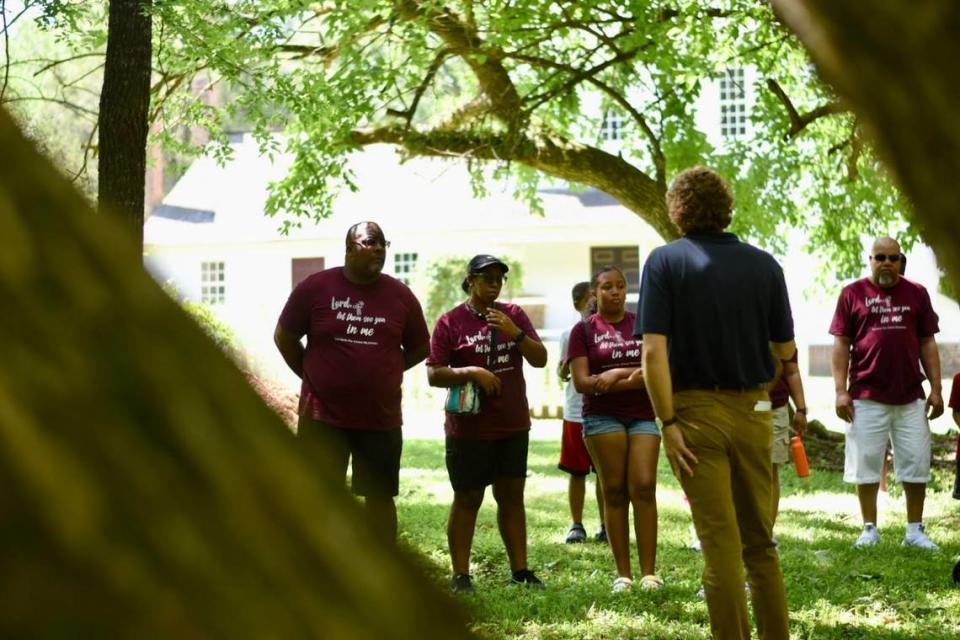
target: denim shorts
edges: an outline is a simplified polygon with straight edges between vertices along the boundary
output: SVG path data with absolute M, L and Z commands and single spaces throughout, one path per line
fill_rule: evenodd
M 584 436 L 588 437 L 602 434 L 624 432 L 629 436 L 638 435 L 652 435 L 660 437 L 660 432 L 653 420 L 631 420 L 605 415 L 594 415 L 583 416 L 583 428 Z

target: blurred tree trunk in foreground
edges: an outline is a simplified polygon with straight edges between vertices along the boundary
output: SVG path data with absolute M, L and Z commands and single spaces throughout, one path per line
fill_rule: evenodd
M 960 291 L 960 68 L 960 1 L 945 0 L 911 3 L 889 0 L 866 3 L 829 0 L 772 0 L 781 19 L 801 38 L 817 65 L 819 72 L 861 117 L 864 129 L 872 137 L 889 170 L 914 205 L 914 222 L 920 227 L 924 241 L 933 247 L 939 263 L 947 272 L 954 291 Z
M 415 561 L 376 536 L 338 479 L 325 476 L 321 451 L 304 452 L 278 417 L 266 408 L 233 364 L 143 271 L 139 248 L 114 217 L 92 215 L 80 197 L 22 137 L 6 113 L 0 110 L 0 149 L 4 149 L 0 179 L 0 296 L 5 310 L 0 325 L 0 636 L 230 638 L 467 638 L 464 623 L 453 603 L 425 578 Z

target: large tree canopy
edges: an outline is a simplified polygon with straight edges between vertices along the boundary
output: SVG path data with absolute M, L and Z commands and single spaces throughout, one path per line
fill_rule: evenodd
M 153 115 L 167 133 L 182 122 L 199 122 L 219 136 L 224 121 L 243 115 L 268 146 L 267 132 L 281 128 L 290 132 L 289 145 L 296 158 L 289 176 L 275 187 L 270 208 L 297 216 L 325 215 L 337 185 L 350 184 L 341 156 L 357 146 L 381 142 L 396 144 L 405 154 L 445 156 L 469 162 L 479 179 L 492 162 L 496 173 L 514 177 L 518 194 L 537 207 L 536 189 L 542 177 L 598 188 L 612 195 L 669 240 L 676 234 L 666 217 L 663 193 L 674 171 L 697 162 L 713 164 L 732 178 L 738 197 L 736 229 L 774 249 L 783 249 L 790 229 L 806 230 L 811 248 L 844 276 L 861 269 L 861 234 L 895 233 L 909 246 L 916 234 L 905 221 L 907 207 L 881 171 L 855 120 L 818 80 L 804 50 L 765 4 L 749 0 L 693 1 L 587 0 L 575 3 L 544 0 L 369 0 L 310 2 L 303 0 L 159 0 L 154 3 L 156 40 Z M 697 119 L 697 100 L 707 82 L 735 66 L 754 69 L 756 101 L 749 133 L 717 149 L 711 145 Z M 96 2 L 83 7 L 45 1 L 50 21 L 84 48 L 96 43 L 87 34 L 103 27 Z M 186 90 L 199 72 L 230 86 L 234 98 L 219 111 Z M 621 153 L 611 153 L 597 138 L 603 114 L 608 109 L 626 116 L 628 138 Z

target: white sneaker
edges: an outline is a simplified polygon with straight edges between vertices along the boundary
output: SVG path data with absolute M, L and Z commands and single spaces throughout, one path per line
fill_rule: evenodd
M 630 578 L 621 576 L 616 579 L 613 584 L 612 589 L 612 593 L 618 593 L 630 590 L 634 581 Z
M 702 552 L 702 547 L 701 542 L 697 535 L 696 528 L 692 525 L 690 525 L 689 530 L 691 538 L 688 548 L 697 552 Z
M 902 543 L 902 546 L 911 546 L 933 551 L 937 551 L 941 548 L 929 539 L 925 532 L 924 525 L 919 525 L 919 531 L 915 533 L 907 533 Z
M 875 525 L 870 524 L 864 526 L 863 530 L 857 540 L 854 544 L 854 548 L 863 548 L 877 545 L 880 540 L 880 535 Z

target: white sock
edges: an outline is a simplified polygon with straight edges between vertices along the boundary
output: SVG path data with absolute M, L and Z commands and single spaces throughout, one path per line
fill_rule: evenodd
M 922 524 L 920 521 L 915 523 L 907 523 L 906 532 L 907 535 L 915 535 L 921 533 L 921 528 Z
M 872 528 L 876 529 L 876 524 L 872 522 L 865 522 L 864 525 L 864 529 Z

